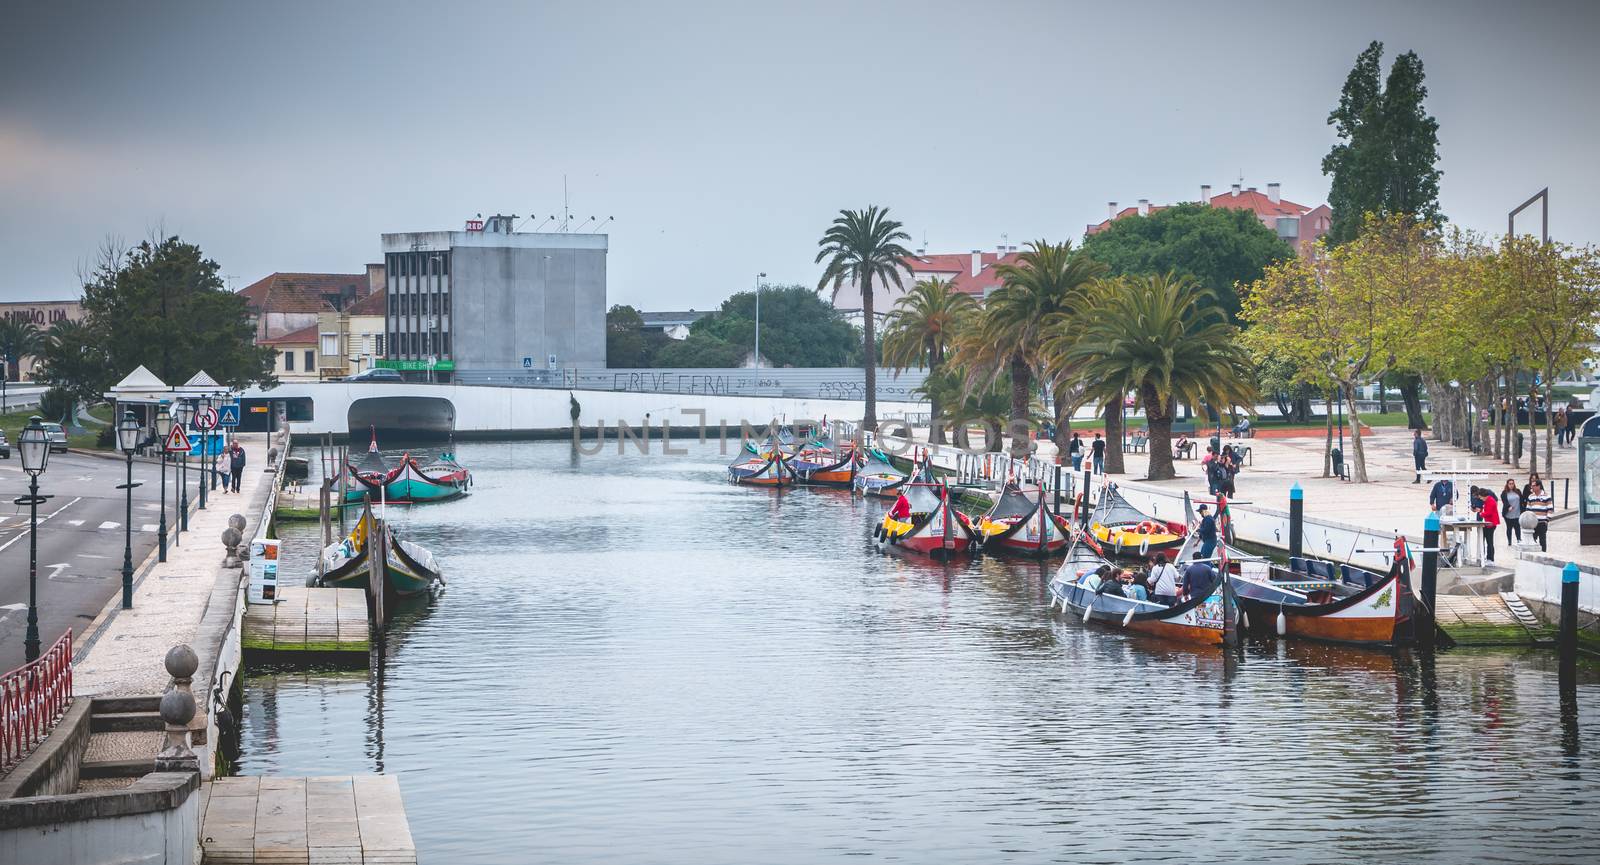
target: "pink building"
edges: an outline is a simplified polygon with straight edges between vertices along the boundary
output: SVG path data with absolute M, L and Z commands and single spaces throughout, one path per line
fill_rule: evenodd
M 938 278 L 951 281 L 955 289 L 971 295 L 980 300 L 1001 285 L 994 269 L 998 263 L 1016 263 L 1018 247 L 1014 246 L 998 246 L 993 253 L 975 249 L 969 253 L 942 253 L 928 254 L 920 250 L 917 255 L 905 259 L 900 273 L 902 285 L 897 287 L 891 283 L 887 286 L 873 282 L 874 312 L 881 317 L 919 280 Z M 860 289 L 854 282 L 846 282 L 833 292 L 831 301 L 834 308 L 859 315 L 862 306 Z

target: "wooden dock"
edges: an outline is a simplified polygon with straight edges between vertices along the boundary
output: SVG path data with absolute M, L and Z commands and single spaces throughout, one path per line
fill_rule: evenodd
M 400 863 L 412 865 L 418 861 L 396 776 L 362 775 L 338 777 L 294 778 L 243 776 L 218 778 L 202 787 L 201 822 L 202 864 L 235 865 L 242 863 Z
M 370 644 L 366 596 L 362 589 L 289 586 L 279 584 L 278 588 L 279 602 L 274 604 L 250 604 L 246 607 L 242 636 L 242 649 L 253 652 L 325 653 L 336 652 L 369 652 Z

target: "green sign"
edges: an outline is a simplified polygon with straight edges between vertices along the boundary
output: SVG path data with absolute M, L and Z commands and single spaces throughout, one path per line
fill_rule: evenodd
M 454 365 L 453 360 L 443 359 L 432 361 L 424 359 L 379 359 L 375 361 L 375 367 L 406 371 L 453 371 Z

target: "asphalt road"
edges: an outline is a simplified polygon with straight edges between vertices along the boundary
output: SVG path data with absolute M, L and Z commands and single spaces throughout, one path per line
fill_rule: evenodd
M 40 494 L 53 497 L 39 507 L 38 548 L 38 596 L 41 649 L 46 648 L 68 628 L 80 634 L 112 597 L 120 595 L 126 519 L 125 491 L 116 488 L 126 480 L 126 464 L 120 460 L 66 453 L 53 454 L 40 481 Z M 0 673 L 23 663 L 28 596 L 29 546 L 29 510 L 11 502 L 27 493 L 28 480 L 13 449 L 12 459 L 0 461 Z M 144 484 L 133 491 L 132 545 L 135 573 L 157 544 L 160 515 L 160 465 L 136 460 L 133 477 Z M 169 532 L 177 529 L 177 472 L 169 466 L 167 482 Z M 192 464 L 188 475 L 191 506 L 198 493 L 198 472 Z

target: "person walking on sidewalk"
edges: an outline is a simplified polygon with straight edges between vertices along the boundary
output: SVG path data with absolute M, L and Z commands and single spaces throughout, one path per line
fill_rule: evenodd
M 1523 502 L 1521 493 L 1513 479 L 1508 478 L 1500 495 L 1501 513 L 1506 529 L 1506 541 L 1509 546 L 1522 540 L 1522 535 L 1520 519 L 1523 509 Z
M 1081 470 L 1081 465 L 1083 457 L 1083 444 L 1079 433 L 1073 432 L 1069 448 L 1069 453 L 1071 460 L 1072 468 L 1075 472 Z
M 235 441 L 229 456 L 229 464 L 232 492 L 240 493 L 242 475 L 246 464 L 246 454 L 241 444 Z
M 1494 563 L 1494 540 L 1500 524 L 1499 501 L 1491 490 L 1485 489 L 1481 491 L 1481 498 L 1478 505 L 1477 514 L 1484 523 L 1482 531 L 1485 548 L 1484 564 L 1490 564 Z
M 1553 512 L 1553 502 L 1551 497 L 1544 489 L 1540 480 L 1536 479 L 1532 482 L 1524 503 L 1524 508 L 1533 514 L 1537 520 L 1533 531 L 1534 539 L 1539 543 L 1541 551 L 1547 551 L 1547 535 L 1549 518 Z
M 1426 460 L 1428 456 L 1428 446 L 1423 437 L 1421 429 L 1415 429 L 1412 447 L 1416 474 L 1414 484 L 1422 484 L 1422 475 L 1426 470 Z
M 1106 447 L 1106 443 L 1101 434 L 1097 432 L 1091 446 L 1093 463 L 1093 469 L 1096 474 L 1104 474 L 1104 458 Z

